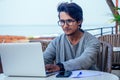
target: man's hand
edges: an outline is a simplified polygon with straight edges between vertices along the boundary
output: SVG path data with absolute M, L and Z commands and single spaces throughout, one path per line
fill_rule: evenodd
M 45 65 L 46 71 L 51 72 L 53 72 L 60 71 L 60 67 L 58 65 L 52 64 L 47 64 Z

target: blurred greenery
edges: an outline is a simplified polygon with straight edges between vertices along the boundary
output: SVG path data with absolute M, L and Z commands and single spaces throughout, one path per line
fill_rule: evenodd
M 117 21 L 120 26 L 120 14 L 114 14 L 114 18 L 113 21 Z M 120 8 L 115 7 L 117 8 L 114 9 L 119 11 L 117 12 L 119 12 Z
M 117 12 L 119 13 L 117 14 L 112 15 L 114 16 L 113 22 L 117 22 L 118 24 L 118 30 L 120 33 L 120 13 L 118 12 L 120 12 L 120 8 L 116 7 L 115 6 L 115 10 L 119 11 Z

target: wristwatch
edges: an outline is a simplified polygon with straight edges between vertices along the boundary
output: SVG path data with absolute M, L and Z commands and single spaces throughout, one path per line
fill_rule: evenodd
M 64 66 L 62 63 L 58 63 L 55 65 L 58 65 L 60 69 L 60 71 L 65 71 Z

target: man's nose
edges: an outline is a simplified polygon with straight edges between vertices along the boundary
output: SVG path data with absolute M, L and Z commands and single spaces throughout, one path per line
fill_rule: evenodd
M 64 25 L 64 27 L 68 27 L 69 26 L 67 22 L 65 22 Z

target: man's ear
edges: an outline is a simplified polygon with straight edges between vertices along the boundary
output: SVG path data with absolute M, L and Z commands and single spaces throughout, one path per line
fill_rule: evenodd
M 76 22 L 79 24 L 77 25 L 81 25 L 83 21 L 82 19 L 81 21 Z

